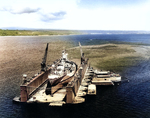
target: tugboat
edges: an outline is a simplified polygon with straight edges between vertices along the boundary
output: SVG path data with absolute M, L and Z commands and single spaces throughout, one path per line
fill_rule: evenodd
M 108 71 L 99 71 L 95 70 L 95 74 L 97 78 L 107 78 L 108 80 L 108 78 L 113 82 L 120 82 L 121 80 L 121 76 L 118 74 Z
M 95 70 L 94 75 L 94 79 L 93 77 L 92 83 L 98 85 L 115 85 L 115 83 L 119 84 L 120 81 L 121 83 L 121 76 L 118 74 L 108 71 L 101 71 L 103 70 L 99 71 Z

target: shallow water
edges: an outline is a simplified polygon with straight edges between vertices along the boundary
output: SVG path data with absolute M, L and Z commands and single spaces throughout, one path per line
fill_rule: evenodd
M 86 102 L 82 104 L 74 105 L 66 105 L 62 108 L 52 107 L 48 107 L 47 104 L 15 104 L 11 101 L 14 97 L 19 95 L 20 91 L 19 85 L 21 84 L 22 80 L 22 74 L 28 72 L 36 73 L 40 68 L 40 64 L 43 54 L 43 50 L 45 50 L 45 44 L 54 40 L 64 40 L 71 41 L 76 46 L 80 40 L 82 45 L 86 45 L 93 44 L 101 44 L 105 42 L 119 41 L 139 43 L 149 43 L 150 35 L 75 35 L 69 36 L 60 36 L 26 37 L 0 37 L 0 118 L 51 118 L 49 117 L 56 118 L 75 118 L 80 117 L 85 118 L 111 118 L 123 118 L 130 117 L 142 118 L 140 117 L 149 118 L 150 116 L 150 72 L 149 74 L 150 66 L 150 61 L 148 60 L 140 62 L 136 66 L 128 68 L 122 72 L 122 76 L 126 77 L 130 80 L 129 84 L 128 82 L 121 83 L 118 87 L 118 85 L 112 86 L 97 86 L 97 96 L 86 96 Z

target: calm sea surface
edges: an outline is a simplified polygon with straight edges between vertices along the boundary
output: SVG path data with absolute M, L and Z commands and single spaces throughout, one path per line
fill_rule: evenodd
M 150 60 L 143 61 L 139 62 L 136 66 L 128 68 L 122 72 L 122 76 L 126 76 L 131 82 L 124 82 L 119 85 L 111 86 L 97 86 L 97 96 L 86 96 L 86 102 L 82 104 L 72 105 L 67 105 L 63 107 L 50 107 L 46 104 L 15 104 L 11 101 L 15 96 L 19 96 L 20 91 L 19 87 L 22 81 L 22 74 L 28 71 L 36 72 L 38 67 L 40 67 L 40 63 L 43 55 L 43 50 L 45 50 L 45 44 L 55 40 L 60 40 L 69 41 L 76 46 L 80 40 L 82 45 L 91 45 L 117 42 L 119 43 L 126 42 L 150 45 L 150 34 L 95 34 L 91 35 L 87 34 L 88 35 L 80 35 L 58 36 L 52 36 L 30 37 L 26 36 L 16 37 L 0 37 L 0 118 L 150 118 Z M 29 58 L 33 55 L 33 59 Z

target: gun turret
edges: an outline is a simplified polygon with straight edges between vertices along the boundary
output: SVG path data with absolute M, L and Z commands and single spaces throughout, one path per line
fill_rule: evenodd
M 44 58 L 42 58 L 41 69 L 41 71 L 45 71 L 46 69 L 46 61 L 47 57 L 48 45 L 49 44 L 48 42 L 45 50 Z

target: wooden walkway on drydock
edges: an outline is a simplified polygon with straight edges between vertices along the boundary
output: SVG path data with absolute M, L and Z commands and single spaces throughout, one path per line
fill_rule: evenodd
M 93 75 L 94 75 L 93 70 L 91 70 L 87 68 L 84 76 L 82 80 L 81 85 L 80 85 L 78 90 L 77 93 L 76 97 L 75 98 L 73 103 L 75 104 L 80 103 L 81 103 L 85 102 L 85 98 L 82 98 L 88 94 L 89 95 L 96 95 L 96 86 L 92 84 L 93 87 L 92 88 L 92 92 L 88 92 L 91 91 L 91 89 L 88 89 L 91 84 L 91 79 L 92 81 Z

